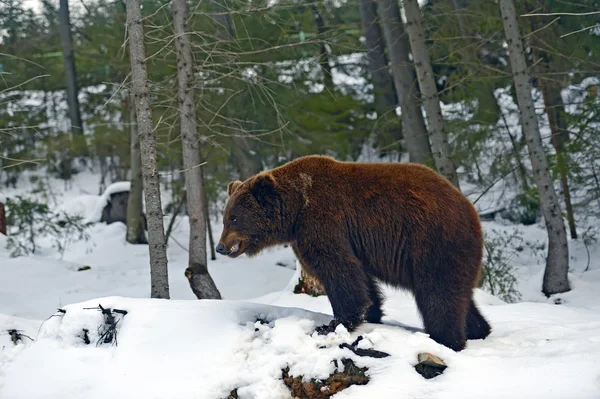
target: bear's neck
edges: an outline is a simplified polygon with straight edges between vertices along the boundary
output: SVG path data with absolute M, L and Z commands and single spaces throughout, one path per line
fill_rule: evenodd
M 296 229 L 298 222 L 303 210 L 309 206 L 310 200 L 310 194 L 312 187 L 312 179 L 308 173 L 304 170 L 300 171 L 295 168 L 283 168 L 272 171 L 277 183 L 277 187 L 281 194 L 282 206 L 280 207 L 281 233 L 280 240 L 284 243 L 290 243 L 296 240 Z

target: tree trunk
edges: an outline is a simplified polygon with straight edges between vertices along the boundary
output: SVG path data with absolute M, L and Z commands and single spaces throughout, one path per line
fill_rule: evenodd
M 321 14 L 317 8 L 316 4 L 312 3 L 308 6 L 313 14 L 313 17 L 318 34 L 321 39 L 319 59 L 319 63 L 321 66 L 322 71 L 324 75 L 324 84 L 326 88 L 333 88 L 332 73 L 331 67 L 329 61 L 329 53 L 325 42 L 325 38 L 326 30 L 324 21 Z
M 385 39 L 390 56 L 394 82 L 398 98 L 398 102 L 401 108 L 406 146 L 409 153 L 410 161 L 424 164 L 431 163 L 432 154 L 426 127 L 421 109 L 418 103 L 418 97 L 413 66 L 409 60 L 410 47 L 407 35 L 405 34 L 398 4 L 396 0 L 378 0 L 380 18 L 382 23 Z
M 570 189 L 568 179 L 568 155 L 565 150 L 565 137 L 569 136 L 566 122 L 563 116 L 565 111 L 563 102 L 560 91 L 560 86 L 557 87 L 554 82 L 546 82 L 543 77 L 540 77 L 539 82 L 540 87 L 544 100 L 546 114 L 547 114 L 552 135 L 551 140 L 556 152 L 557 158 L 557 163 L 561 186 L 567 214 L 567 219 L 571 238 L 576 239 L 577 235 L 573 208 L 570 193 Z
M 130 145 L 131 183 L 127 207 L 127 226 L 126 241 L 132 244 L 148 244 L 144 229 L 143 216 L 143 185 L 141 165 L 140 145 L 136 120 L 136 113 L 133 98 L 131 95 L 128 103 L 129 109 Z
M 178 99 L 180 116 L 181 136 L 188 215 L 190 227 L 189 250 L 189 264 L 185 274 L 188 279 L 192 290 L 199 299 L 221 299 L 221 295 L 208 271 L 207 263 L 206 236 L 207 230 L 206 209 L 203 179 L 199 147 L 200 138 L 197 132 L 194 82 L 193 75 L 193 62 L 191 48 L 186 29 L 186 21 L 188 17 L 188 12 L 186 0 L 172 0 L 172 9 L 178 70 Z
M 242 181 L 260 172 L 261 168 L 257 160 L 253 159 L 250 153 L 250 146 L 244 137 L 233 135 L 232 142 L 233 152 L 232 150 L 233 163 L 239 174 Z M 215 36 L 224 41 L 231 41 L 234 37 L 233 27 L 229 10 L 222 0 L 211 0 L 209 5 L 215 12 L 210 16 L 218 27 Z
M 543 96 L 545 108 L 552 136 L 551 141 L 556 152 L 558 169 L 563 196 L 571 238 L 576 239 L 577 235 L 568 179 L 568 155 L 565 150 L 565 145 L 570 136 L 566 120 L 564 118 L 565 110 L 561 92 L 561 83 L 556 81 L 557 77 L 555 65 L 551 55 L 542 49 L 547 48 L 546 43 L 552 43 L 553 37 L 548 33 L 553 27 L 544 27 L 544 23 L 536 18 L 528 18 L 531 25 L 531 30 L 535 32 L 531 37 L 537 47 L 533 51 L 534 60 L 539 86 Z M 538 35 L 547 37 L 545 41 L 539 39 Z
M 451 151 L 444 125 L 439 97 L 425 39 L 420 9 L 417 0 L 403 0 L 404 8 L 407 22 L 406 27 L 410 42 L 423 104 L 426 113 L 434 162 L 438 171 L 459 189 L 459 184 L 455 164 L 451 157 Z
M 127 14 L 127 27 L 129 35 L 132 89 L 134 95 L 140 141 L 142 169 L 143 173 L 143 184 L 147 215 L 151 278 L 151 298 L 169 298 L 168 264 L 166 253 L 166 247 L 160 191 L 159 176 L 157 161 L 156 140 L 152 118 L 145 54 L 144 36 L 140 4 L 140 0 L 127 0 L 126 4 Z
M 71 28 L 68 4 L 68 0 L 60 0 L 59 13 L 59 19 L 60 23 L 59 27 L 61 44 L 63 52 L 67 93 L 67 98 L 71 127 L 71 131 L 73 135 L 78 135 L 83 134 L 83 125 L 81 117 L 78 99 L 78 90 L 74 51 L 71 34 Z
M 362 28 L 366 41 L 368 63 L 368 67 L 375 93 L 375 98 L 379 108 L 385 111 L 396 106 L 397 102 L 394 84 L 387 68 L 388 61 L 385 52 L 385 45 L 381 30 L 380 25 L 377 19 L 377 3 L 372 0 L 360 0 L 359 6 Z
M 7 223 L 6 218 L 5 207 L 4 203 L 0 202 L 0 234 L 7 235 Z
M 543 149 L 542 141 L 531 93 L 530 79 L 528 73 L 523 46 L 518 26 L 514 0 L 500 0 L 500 6 L 513 76 L 523 128 L 533 169 L 533 174 L 540 196 L 541 207 L 548 232 L 548 251 L 542 291 L 548 296 L 570 290 L 568 278 L 568 243 L 564 224 L 562 218 L 558 198 L 556 194 L 548 167 L 546 156 Z
M 209 240 L 209 245 L 211 253 L 211 260 L 216 260 L 216 256 L 215 243 L 211 224 L 210 219 L 209 206 L 209 202 L 207 194 L 206 189 L 204 190 L 205 216 L 206 224 L 207 228 L 207 232 Z M 203 178 L 204 180 L 204 168 L 202 168 Z
M 250 152 L 250 146 L 244 137 L 234 136 L 232 137 L 233 149 L 233 162 L 240 176 L 240 179 L 243 181 L 251 177 L 260 172 L 261 168 L 258 162 L 251 157 Z

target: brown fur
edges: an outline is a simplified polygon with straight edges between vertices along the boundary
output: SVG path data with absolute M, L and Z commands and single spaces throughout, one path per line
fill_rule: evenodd
M 251 256 L 272 245 L 290 243 L 303 268 L 323 282 L 336 319 L 351 330 L 364 321 L 380 322 L 382 314 L 381 307 L 383 299 L 377 281 L 381 281 L 413 292 L 427 332 L 434 340 L 455 350 L 463 350 L 467 339 L 483 339 L 490 333 L 490 327 L 473 303 L 472 294 L 481 266 L 483 242 L 479 217 L 472 204 L 447 180 L 424 165 L 395 163 L 358 163 L 338 162 L 328 157 L 311 156 L 298 159 L 278 168 L 261 173 L 243 182 L 233 182 L 228 185 L 229 198 L 224 215 L 224 230 L 220 241 L 221 253 L 227 254 L 228 249 L 239 247 L 238 252 L 228 254 L 233 257 L 246 253 Z

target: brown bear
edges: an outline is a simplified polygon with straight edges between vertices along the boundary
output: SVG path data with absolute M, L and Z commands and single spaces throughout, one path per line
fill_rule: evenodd
M 426 331 L 432 339 L 456 351 L 464 349 L 467 339 L 482 339 L 489 335 L 490 327 L 475 305 L 472 296 L 481 267 L 483 246 L 482 231 L 478 214 L 469 200 L 446 179 L 424 165 L 405 163 L 364 163 L 340 162 L 326 156 L 306 156 L 269 171 L 262 172 L 244 181 L 230 182 L 227 188 L 229 197 L 224 212 L 224 229 L 216 251 L 233 258 L 245 253 L 251 257 L 267 247 L 287 243 L 291 245 L 302 267 L 322 282 L 333 309 L 334 321 L 319 332 L 331 331 L 341 322 L 350 332 L 364 321 L 377 323 L 381 322 L 383 297 L 378 287 L 378 281 L 409 290 L 414 294 Z

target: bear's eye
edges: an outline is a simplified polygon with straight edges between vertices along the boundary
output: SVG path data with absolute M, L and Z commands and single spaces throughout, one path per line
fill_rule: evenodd
M 235 216 L 231 216 L 230 218 L 230 222 L 232 223 L 236 223 L 237 222 L 237 218 Z

